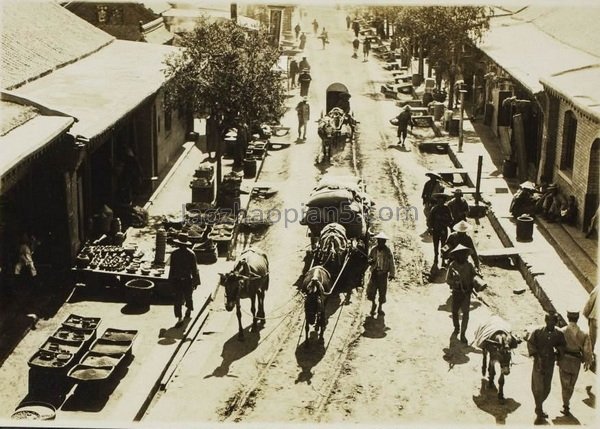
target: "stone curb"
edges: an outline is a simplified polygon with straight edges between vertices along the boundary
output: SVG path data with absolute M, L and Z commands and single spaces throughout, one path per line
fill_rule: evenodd
M 542 275 L 537 275 L 530 270 L 531 265 L 527 263 L 524 255 L 518 254 L 514 256 L 519 270 L 530 289 L 534 295 L 538 300 L 545 311 L 552 311 L 558 313 L 560 319 L 560 325 L 566 325 L 564 318 L 557 311 L 550 298 L 546 293 L 540 282 L 544 276 Z M 498 219 L 492 207 L 493 206 L 489 206 L 486 215 L 500 240 L 505 247 L 514 247 L 514 244 Z M 464 168 L 453 149 L 452 144 L 448 145 L 448 154 L 456 168 Z M 467 179 L 469 186 L 473 187 L 474 185 L 469 175 L 467 174 Z

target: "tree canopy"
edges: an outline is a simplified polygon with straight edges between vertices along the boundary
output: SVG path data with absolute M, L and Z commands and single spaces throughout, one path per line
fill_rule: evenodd
M 273 70 L 280 54 L 277 49 L 269 45 L 267 35 L 262 31 L 247 31 L 230 20 L 213 22 L 206 19 L 200 19 L 194 30 L 183 35 L 180 44 L 183 49 L 166 60 L 167 94 L 167 102 L 171 105 L 178 104 L 197 114 L 211 114 L 217 119 L 221 129 L 234 125 L 236 116 L 247 123 L 278 121 L 284 111 L 285 91 L 278 72 Z

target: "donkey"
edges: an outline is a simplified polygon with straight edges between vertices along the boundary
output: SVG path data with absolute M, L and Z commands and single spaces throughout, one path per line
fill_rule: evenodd
M 250 298 L 251 302 L 251 310 L 253 318 L 252 329 L 256 330 L 260 319 L 263 325 L 265 321 L 264 302 L 264 297 L 269 285 L 269 272 L 268 259 L 265 253 L 255 248 L 249 248 L 244 250 L 235 262 L 233 270 L 227 274 L 220 273 L 220 284 L 224 286 L 225 292 L 225 309 L 231 312 L 235 306 L 238 323 L 238 339 L 243 341 L 244 337 L 241 319 L 241 314 L 240 299 Z M 258 302 L 258 313 L 256 310 L 255 303 L 256 299 Z
M 509 376 L 512 357 L 512 351 L 523 341 L 515 335 L 511 333 L 510 325 L 498 316 L 493 316 L 477 328 L 475 335 L 475 341 L 478 347 L 480 347 L 483 353 L 482 374 L 485 378 L 486 370 L 488 374 L 488 387 L 493 387 L 496 373 L 495 367 L 497 362 L 500 367 L 500 375 L 498 381 L 498 398 L 501 402 L 505 400 L 503 389 L 505 381 L 505 376 Z

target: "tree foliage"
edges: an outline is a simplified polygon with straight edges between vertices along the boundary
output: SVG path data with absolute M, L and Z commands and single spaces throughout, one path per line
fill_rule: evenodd
M 269 45 L 267 35 L 262 31 L 247 31 L 230 20 L 217 22 L 201 19 L 194 30 L 185 34 L 180 43 L 183 49 L 166 60 L 167 94 L 167 103 L 172 105 L 179 104 L 197 114 L 211 114 L 217 119 L 221 130 L 236 124 L 236 116 L 248 124 L 278 121 L 284 111 L 285 92 L 278 72 L 272 69 L 280 54 L 277 49 Z
M 479 43 L 489 27 L 490 9 L 484 6 L 427 6 L 425 7 L 399 7 L 391 8 L 396 30 L 404 44 L 406 49 L 410 49 L 411 44 L 415 43 L 428 52 L 428 57 L 431 64 L 435 65 L 438 73 L 443 73 L 447 78 L 452 88 L 461 69 L 463 47 L 473 43 Z M 453 102 L 453 94 L 450 90 L 449 99 L 449 107 Z

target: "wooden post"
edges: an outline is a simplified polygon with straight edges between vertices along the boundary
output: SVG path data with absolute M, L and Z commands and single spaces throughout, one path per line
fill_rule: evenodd
M 479 205 L 480 199 L 480 189 L 482 170 L 482 166 L 483 156 L 479 154 L 478 159 L 477 173 L 476 182 L 476 186 L 475 199 L 476 205 Z

